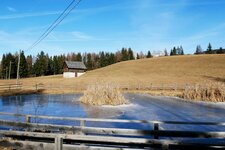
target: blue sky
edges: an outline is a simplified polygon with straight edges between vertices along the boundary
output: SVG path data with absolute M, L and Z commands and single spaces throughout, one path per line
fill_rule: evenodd
M 83 0 L 80 4 L 53 32 L 42 42 L 31 51 L 25 51 L 48 27 L 68 5 L 73 0 L 0 0 L 0 56 L 4 53 L 10 52 L 14 53 L 20 49 L 24 50 L 26 54 L 30 54 L 35 55 L 42 50 L 52 55 L 70 52 L 89 52 L 110 51 L 114 52 L 124 47 L 130 47 L 137 52 L 150 50 L 154 51 L 167 49 L 168 51 L 174 46 L 182 45 L 184 49 L 185 53 L 193 53 L 199 43 L 205 50 L 210 41 L 213 48 L 225 47 L 225 0 L 134 0 Z

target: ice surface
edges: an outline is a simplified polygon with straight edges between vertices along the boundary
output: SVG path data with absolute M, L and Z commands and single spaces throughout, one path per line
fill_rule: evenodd
M 68 95 L 28 95 L 18 96 L 0 97 L 0 112 L 8 112 L 24 114 L 47 115 L 53 116 L 74 117 L 102 118 L 119 119 L 137 120 L 178 121 L 183 121 L 187 122 L 191 121 L 206 122 L 225 122 L 225 103 L 194 102 L 174 97 L 152 96 L 145 94 L 125 94 L 126 97 L 131 103 L 127 105 L 115 106 L 90 106 L 79 103 L 79 97 L 82 95 L 73 94 Z M 192 126 L 170 125 L 163 125 L 160 127 L 173 130 L 174 129 L 178 129 L 187 130 L 191 129 L 202 130 L 225 130 L 223 126 Z M 53 121 L 47 123 L 70 124 L 72 122 Z M 132 128 L 135 125 L 118 125 L 120 127 Z M 150 125 L 143 125 L 138 128 L 149 128 Z M 6 116 L 1 116 L 0 120 L 1 119 L 5 119 Z M 19 118 L 12 118 L 10 119 L 21 119 Z M 114 124 L 113 124 L 113 126 L 118 126 Z

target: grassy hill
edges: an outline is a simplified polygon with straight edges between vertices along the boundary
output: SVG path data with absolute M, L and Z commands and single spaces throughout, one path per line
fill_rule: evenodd
M 144 59 L 123 62 L 115 64 L 110 66 L 95 70 L 89 72 L 80 78 L 79 80 L 86 81 L 92 81 L 93 79 L 111 81 L 122 83 L 144 82 L 156 84 L 175 84 L 173 83 L 182 84 L 189 84 L 201 82 L 216 81 L 225 82 L 225 55 L 192 55 L 188 56 L 180 56 L 164 57 Z
M 221 82 L 225 83 L 225 54 L 219 55 L 192 55 L 178 56 L 162 57 L 145 59 L 126 61 L 118 63 L 102 68 L 91 71 L 89 71 L 84 75 L 78 78 L 64 79 L 61 75 L 40 77 L 23 79 L 19 80 L 25 85 L 32 86 L 37 83 L 41 83 L 45 85 L 49 85 L 51 87 L 64 86 L 78 86 L 90 84 L 94 83 L 98 81 L 106 82 L 111 82 L 123 85 L 131 84 L 135 86 L 136 85 L 148 84 L 159 85 L 166 84 L 171 85 L 175 84 L 179 85 L 212 82 Z M 0 84 L 11 83 L 16 83 L 16 80 L 0 80 Z M 64 87 L 61 91 L 67 91 Z

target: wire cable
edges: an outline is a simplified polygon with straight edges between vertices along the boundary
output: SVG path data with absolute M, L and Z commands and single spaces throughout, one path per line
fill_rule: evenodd
M 67 7 L 60 15 L 45 31 L 38 39 L 39 40 L 37 40 L 26 50 L 28 51 L 32 49 L 45 39 L 62 21 L 72 12 L 72 10 L 76 8 L 82 0 L 78 0 L 76 3 L 76 0 L 73 0 Z M 75 4 L 74 5 L 74 6 L 71 5 Z M 71 9 L 68 8 L 72 7 L 71 8 Z
M 33 44 L 34 45 L 48 32 L 53 26 L 63 15 L 64 13 L 65 15 L 65 13 L 69 8 L 75 1 L 76 0 L 74 0 L 68 5 L 70 6 L 66 6 L 68 7 L 59 15 L 61 16 L 57 16 L 59 17 L 49 26 L 37 40 L 27 49 L 29 50 L 32 46 L 33 48 Z

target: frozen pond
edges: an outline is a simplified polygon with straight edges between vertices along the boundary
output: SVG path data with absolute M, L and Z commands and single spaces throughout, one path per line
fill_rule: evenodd
M 46 115 L 53 116 L 74 117 L 97 118 L 123 119 L 134 120 L 146 120 L 169 121 L 186 121 L 184 122 L 193 121 L 218 122 L 225 122 L 225 105 L 222 103 L 218 104 L 212 103 L 204 103 L 188 102 L 178 98 L 166 97 L 159 97 L 151 96 L 143 94 L 126 94 L 126 98 L 130 100 L 131 104 L 127 105 L 114 107 L 110 106 L 96 107 L 98 106 L 88 106 L 80 103 L 78 98 L 82 95 L 76 94 L 66 95 L 28 95 L 16 96 L 0 97 L 0 112 L 7 112 L 23 114 Z M 189 130 L 190 128 L 195 130 L 225 130 L 224 126 L 200 126 L 164 125 L 163 128 Z M 135 126 L 134 124 L 128 124 L 124 125 L 118 124 L 110 124 L 110 126 L 115 126 L 127 128 L 131 128 Z M 74 124 L 73 122 L 57 121 L 47 122 L 47 123 L 68 124 Z M 1 116 L 0 119 L 21 120 L 21 118 L 17 117 L 11 117 Z M 141 126 L 139 125 L 138 128 L 148 128 L 150 127 L 145 125 Z M 34 120 L 37 122 L 46 122 L 43 120 Z

